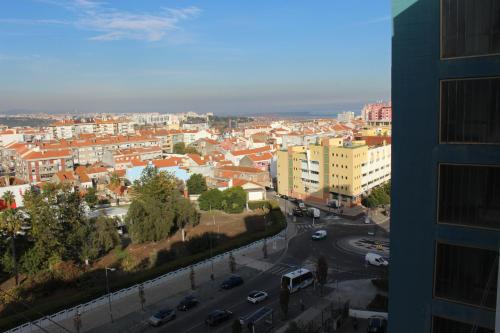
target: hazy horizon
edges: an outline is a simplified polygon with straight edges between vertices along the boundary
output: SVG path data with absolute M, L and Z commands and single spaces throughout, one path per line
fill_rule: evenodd
M 146 2 L 130 0 L 118 1 L 62 0 L 22 0 L 0 4 L 0 114 L 20 109 L 27 113 L 108 112 L 211 112 L 222 115 L 233 114 L 244 115 L 278 113 L 334 113 L 346 110 L 357 112 L 365 103 L 390 99 L 390 49 L 391 29 L 389 1 L 364 2 L 360 0 L 349 2 L 318 1 L 313 5 L 301 1 L 234 3 L 226 0 L 217 3 L 153 0 Z

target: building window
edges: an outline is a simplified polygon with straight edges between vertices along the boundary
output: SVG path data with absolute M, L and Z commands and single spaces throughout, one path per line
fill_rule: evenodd
M 449 80 L 441 82 L 441 105 L 440 138 L 441 142 L 450 143 L 500 143 L 500 78 L 486 78 L 483 79 Z
M 442 0 L 442 11 L 441 15 L 442 25 L 442 57 L 447 58 L 473 56 L 482 56 L 500 53 L 500 2 L 497 0 Z
M 434 289 L 434 293 L 435 297 L 492 309 L 496 307 L 497 278 L 498 272 L 498 251 L 475 248 L 439 243 L 436 244 L 436 257 Z
M 438 208 L 438 223 L 445 223 L 487 228 L 500 229 L 500 167 L 496 166 L 447 165 L 441 163 L 439 171 Z
M 432 333 L 468 333 L 472 332 L 479 333 L 494 333 L 494 330 L 467 323 L 457 321 L 440 317 L 435 316 L 433 319 L 433 328 Z

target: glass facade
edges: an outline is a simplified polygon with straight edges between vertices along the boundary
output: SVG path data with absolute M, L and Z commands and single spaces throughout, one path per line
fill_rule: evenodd
M 482 227 L 496 229 L 500 229 L 500 166 L 485 166 L 463 165 L 441 164 L 439 168 L 439 187 L 438 222 L 475 227 Z
M 500 78 L 487 78 L 485 79 L 449 80 L 441 82 L 441 108 L 440 131 L 440 139 L 442 143 L 500 143 Z
M 498 268 L 498 252 L 482 249 L 441 243 L 437 243 L 436 248 L 436 265 L 435 272 L 434 293 L 435 297 L 441 298 L 486 308 L 492 309 L 496 309 L 496 299 Z
M 500 2 L 496 0 L 442 0 L 441 25 L 442 23 L 442 57 L 446 58 L 487 55 L 500 53 Z

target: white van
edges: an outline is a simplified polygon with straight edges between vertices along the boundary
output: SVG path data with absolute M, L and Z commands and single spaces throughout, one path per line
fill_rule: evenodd
M 365 261 L 369 264 L 376 266 L 388 266 L 388 261 L 381 256 L 377 254 L 373 253 L 367 253 L 365 257 Z
M 311 217 L 317 218 L 318 220 L 320 217 L 320 210 L 318 208 L 310 207 L 307 210 L 307 215 Z

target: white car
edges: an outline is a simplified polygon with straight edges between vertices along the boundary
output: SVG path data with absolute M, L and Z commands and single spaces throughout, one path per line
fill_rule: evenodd
M 312 236 L 312 240 L 320 240 L 326 238 L 327 234 L 326 230 L 319 230 L 315 232 L 314 232 Z
M 376 266 L 388 266 L 389 264 L 389 262 L 384 258 L 380 255 L 373 253 L 367 253 L 365 257 L 365 261 L 369 264 Z
M 263 301 L 268 298 L 268 294 L 264 291 L 251 291 L 247 298 L 247 301 L 251 303 L 256 304 Z

